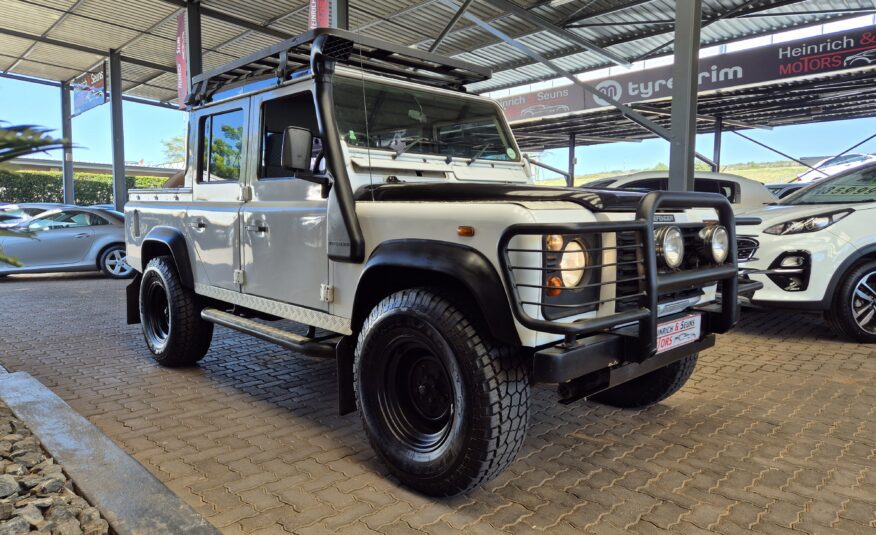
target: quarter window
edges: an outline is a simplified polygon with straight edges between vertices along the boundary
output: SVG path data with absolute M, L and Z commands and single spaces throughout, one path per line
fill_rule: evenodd
M 240 180 L 242 164 L 242 149 L 244 141 L 244 113 L 242 109 L 208 116 L 202 119 L 201 128 L 201 135 L 203 151 L 201 165 L 201 182 L 215 182 L 236 181 Z

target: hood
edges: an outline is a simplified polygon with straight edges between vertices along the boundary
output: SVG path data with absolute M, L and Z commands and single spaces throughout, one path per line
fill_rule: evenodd
M 748 218 L 759 218 L 763 222 L 755 227 L 747 226 L 740 227 L 739 234 L 750 234 L 752 229 L 756 228 L 759 229 L 766 228 L 773 225 L 796 219 L 820 215 L 850 208 L 853 209 L 861 209 L 861 204 L 820 204 L 816 205 L 773 205 L 760 209 L 746 212 L 740 216 Z
M 579 188 L 541 187 L 526 185 L 493 184 L 473 183 L 469 184 L 449 183 L 430 184 L 414 183 L 406 184 L 382 184 L 365 186 L 358 189 L 355 196 L 356 200 L 395 201 L 475 202 L 480 201 L 528 202 L 535 201 L 563 201 L 577 204 L 593 212 L 635 212 L 644 194 L 632 191 Z

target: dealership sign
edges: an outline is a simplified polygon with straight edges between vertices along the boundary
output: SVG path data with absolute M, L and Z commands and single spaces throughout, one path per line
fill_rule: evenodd
M 700 59 L 697 74 L 700 92 L 821 74 L 846 69 L 876 65 L 876 25 L 863 29 L 815 37 Z M 510 122 L 609 106 L 608 102 L 585 92 L 581 86 L 571 85 L 497 99 Z M 672 97 L 672 65 L 627 73 L 586 82 L 602 93 L 624 104 Z
M 185 108 L 189 90 L 188 84 L 186 43 L 187 39 L 186 31 L 186 14 L 183 12 L 178 15 L 177 20 L 176 53 L 177 88 L 178 106 L 181 110 Z
M 93 108 L 105 103 L 107 101 L 105 69 L 105 63 L 99 71 L 91 72 L 86 72 L 75 78 L 70 84 L 73 94 L 73 106 L 72 115 L 77 116 Z

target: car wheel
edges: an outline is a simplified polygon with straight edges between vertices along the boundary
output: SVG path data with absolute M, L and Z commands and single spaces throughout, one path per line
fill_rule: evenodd
M 667 398 L 676 392 L 685 384 L 692 374 L 698 359 L 698 354 L 693 354 L 669 365 L 589 397 L 588 399 L 603 404 L 615 407 L 632 409 L 637 408 L 643 408 L 657 403 Z
M 101 269 L 104 274 L 110 278 L 123 279 L 132 277 L 134 273 L 134 269 L 126 262 L 126 249 L 124 245 L 115 245 L 106 249 L 102 254 L 99 263 Z
M 203 320 L 200 316 L 201 308 L 196 295 L 182 285 L 175 265 L 170 255 L 151 259 L 143 273 L 140 288 L 140 316 L 145 340 L 156 361 L 163 366 L 174 367 L 192 365 L 201 359 L 209 349 L 213 332 L 213 324 Z
M 404 484 L 429 496 L 447 496 L 462 493 L 496 476 L 512 462 L 523 443 L 528 423 L 529 387 L 527 368 L 516 350 L 494 343 L 482 325 L 479 317 L 453 299 L 430 289 L 412 289 L 398 292 L 386 298 L 376 306 L 365 321 L 358 337 L 354 366 L 357 403 L 369 442 L 390 471 Z
M 845 276 L 836 291 L 831 307 L 826 313 L 826 318 L 829 325 L 840 336 L 848 337 L 863 343 L 876 343 L 876 262 L 868 262 L 855 268 Z

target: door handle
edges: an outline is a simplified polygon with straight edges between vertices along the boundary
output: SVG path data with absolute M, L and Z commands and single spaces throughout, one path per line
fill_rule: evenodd
M 81 233 L 74 235 L 74 238 L 80 239 L 88 236 L 88 233 Z
M 245 229 L 250 232 L 265 233 L 268 231 L 268 225 L 263 221 L 257 221 L 253 224 L 246 224 Z
M 191 224 L 190 222 L 190 226 L 197 231 L 201 231 L 205 229 L 207 225 L 206 221 L 202 218 L 196 218 Z

